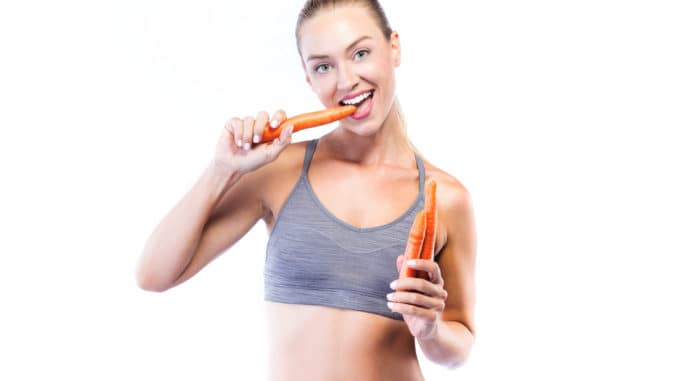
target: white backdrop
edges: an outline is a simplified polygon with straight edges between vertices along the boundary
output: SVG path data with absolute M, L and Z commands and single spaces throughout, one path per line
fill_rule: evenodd
M 284 107 L 290 115 L 321 107 L 304 81 L 292 35 L 301 1 L 148 0 L 106 1 L 24 1 L 0 2 L 0 260 L 0 380 L 192 380 L 261 379 L 265 376 L 266 339 L 262 317 L 262 271 L 267 232 L 262 224 L 187 283 L 160 295 L 137 289 L 133 271 L 149 232 L 191 186 L 208 162 L 226 119 Z M 677 336 L 675 257 L 678 253 L 678 186 L 675 130 L 678 126 L 678 14 L 668 1 L 421 1 L 383 1 L 403 44 L 403 63 L 398 72 L 398 91 L 413 142 L 433 163 L 459 178 L 473 194 L 478 228 L 477 318 L 478 336 L 471 360 L 462 368 L 451 372 L 421 359 L 428 380 L 515 380 L 628 379 L 677 380 L 674 359 Z M 331 127 L 295 134 L 295 142 L 326 133 Z

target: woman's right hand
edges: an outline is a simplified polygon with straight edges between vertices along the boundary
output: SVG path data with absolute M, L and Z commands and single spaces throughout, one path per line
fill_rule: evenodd
M 282 131 L 280 137 L 271 142 L 259 143 L 264 130 L 269 121 L 269 114 L 262 110 L 255 118 L 250 116 L 243 118 L 232 118 L 226 123 L 216 147 L 214 161 L 214 165 L 216 169 L 225 173 L 234 172 L 243 174 L 254 170 L 276 159 L 280 153 L 291 141 L 292 130 L 293 126 L 288 126 L 285 131 Z M 271 128 L 278 128 L 287 117 L 284 111 L 278 110 L 271 120 Z

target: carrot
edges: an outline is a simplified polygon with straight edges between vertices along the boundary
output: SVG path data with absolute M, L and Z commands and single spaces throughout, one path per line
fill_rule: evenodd
M 409 236 L 404 256 L 405 256 L 405 261 L 412 259 L 419 259 L 426 228 L 426 212 L 423 210 L 417 214 L 409 232 Z M 402 265 L 399 277 L 401 279 L 408 277 L 414 277 L 416 273 L 416 270 L 409 268 L 404 261 Z
M 357 107 L 352 105 L 334 107 L 323 110 L 302 114 L 294 116 L 285 120 L 281 125 L 274 129 L 270 127 L 270 124 L 267 124 L 264 130 L 261 142 L 266 142 L 271 141 L 280 136 L 283 130 L 290 125 L 294 125 L 293 132 L 330 123 L 342 119 L 351 115 L 356 111 Z
M 426 183 L 425 190 L 425 205 L 424 209 L 426 213 L 426 229 L 421 251 L 420 259 L 426 259 L 431 260 L 434 256 L 435 245 L 437 230 L 437 221 L 436 198 L 437 183 L 432 179 Z M 424 271 L 418 270 L 415 275 L 420 278 L 428 279 L 428 274 Z

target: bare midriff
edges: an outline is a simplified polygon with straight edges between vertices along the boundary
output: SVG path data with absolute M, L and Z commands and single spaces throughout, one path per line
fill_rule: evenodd
M 289 381 L 320 380 L 329 381 L 350 380 L 373 381 L 413 381 L 424 380 L 418 363 L 414 340 L 404 322 L 365 312 L 312 305 L 299 305 L 271 302 L 266 302 L 269 342 L 268 367 L 268 381 Z

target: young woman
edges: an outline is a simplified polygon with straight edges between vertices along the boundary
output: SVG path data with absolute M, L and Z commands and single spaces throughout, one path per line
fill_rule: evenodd
M 269 119 L 268 113 L 228 121 L 218 142 L 215 156 L 191 190 L 165 217 L 150 236 L 138 266 L 138 283 L 145 290 L 162 291 L 181 284 L 234 244 L 261 218 L 267 224 L 270 234 L 265 261 L 265 292 L 270 336 L 269 371 L 272 380 L 423 380 L 415 349 L 415 339 L 429 360 L 451 368 L 461 365 L 468 357 L 474 340 L 474 303 L 475 231 L 469 193 L 458 180 L 422 159 L 407 138 L 395 94 L 395 69 L 400 63 L 400 42 L 377 1 L 308 1 L 299 15 L 296 33 L 299 53 L 308 84 L 326 107 L 358 102 L 357 112 L 340 122 L 339 127 L 319 139 L 291 144 L 291 128 L 285 130 L 275 142 L 260 143 L 262 132 Z M 420 260 L 404 264 L 402 257 L 415 214 L 424 207 L 423 186 L 427 179 L 436 179 L 439 224 L 434 260 Z M 428 272 L 428 279 L 412 278 L 397 280 L 401 265 Z M 271 117 L 271 125 L 279 125 L 287 116 L 280 110 Z

